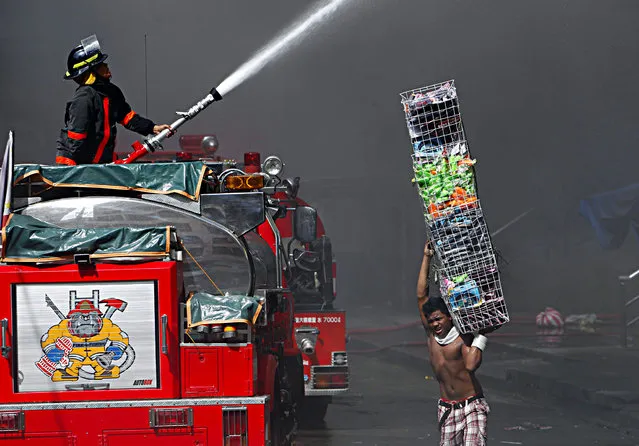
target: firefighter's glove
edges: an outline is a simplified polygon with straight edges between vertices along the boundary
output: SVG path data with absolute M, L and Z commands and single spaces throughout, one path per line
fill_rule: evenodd
M 56 348 L 54 348 L 46 352 L 46 357 L 47 355 L 48 359 L 55 363 L 59 362 L 64 356 L 64 351 L 60 349 Z
M 106 350 L 106 352 L 112 354 L 112 358 L 113 360 L 117 360 L 123 355 L 123 351 L 120 347 L 114 346 L 109 346 Z

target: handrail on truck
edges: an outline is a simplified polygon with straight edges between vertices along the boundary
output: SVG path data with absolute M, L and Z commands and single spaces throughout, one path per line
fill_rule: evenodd
M 639 294 L 627 300 L 627 289 L 626 284 L 632 281 L 639 276 L 639 269 L 627 275 L 618 276 L 618 279 L 622 288 L 622 298 L 620 301 L 620 312 L 622 327 L 621 340 L 622 347 L 627 348 L 628 346 L 628 334 L 629 328 L 639 321 L 639 316 L 637 316 L 628 321 L 627 309 L 639 300 Z

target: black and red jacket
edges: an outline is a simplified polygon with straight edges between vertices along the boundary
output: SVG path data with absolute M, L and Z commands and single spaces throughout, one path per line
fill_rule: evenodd
M 115 123 L 119 123 L 128 129 L 143 135 L 151 134 L 155 124 L 150 120 L 141 116 L 134 112 L 126 101 L 122 92 L 117 86 L 108 81 L 98 79 L 92 84 L 78 87 L 72 100 L 67 103 L 65 117 L 65 126 L 61 131 L 60 137 L 57 142 L 56 163 L 69 165 L 84 164 L 109 163 L 115 160 L 115 154 L 114 150 L 117 130 Z

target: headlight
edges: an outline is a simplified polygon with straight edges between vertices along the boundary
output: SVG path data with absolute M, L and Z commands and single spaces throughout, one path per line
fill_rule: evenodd
M 283 163 L 279 157 L 275 156 L 268 156 L 264 161 L 262 168 L 262 170 L 271 176 L 278 176 L 283 170 Z

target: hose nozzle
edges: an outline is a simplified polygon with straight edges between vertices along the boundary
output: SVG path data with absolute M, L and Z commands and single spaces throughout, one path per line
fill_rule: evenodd
M 219 101 L 223 99 L 222 95 L 218 92 L 216 88 L 212 88 L 210 91 L 210 93 L 213 97 L 214 101 Z
M 198 114 L 212 103 L 222 100 L 222 95 L 218 92 L 216 88 L 212 88 L 207 96 L 198 102 L 185 112 L 175 112 L 181 117 L 170 125 L 170 129 L 164 129 L 158 134 L 151 137 L 142 142 L 137 141 L 132 145 L 134 152 L 125 159 L 116 161 L 119 164 L 129 164 L 149 153 L 159 150 L 163 150 L 161 142 L 165 139 L 175 134 L 178 128 L 187 121 L 194 118 Z
M 300 349 L 304 354 L 309 355 L 309 356 L 314 354 L 315 352 L 315 344 L 311 339 L 305 338 L 300 342 Z
M 315 327 L 298 327 L 295 331 L 295 336 L 298 347 L 305 355 L 310 356 L 315 354 L 316 349 L 316 345 L 319 333 L 319 329 Z

